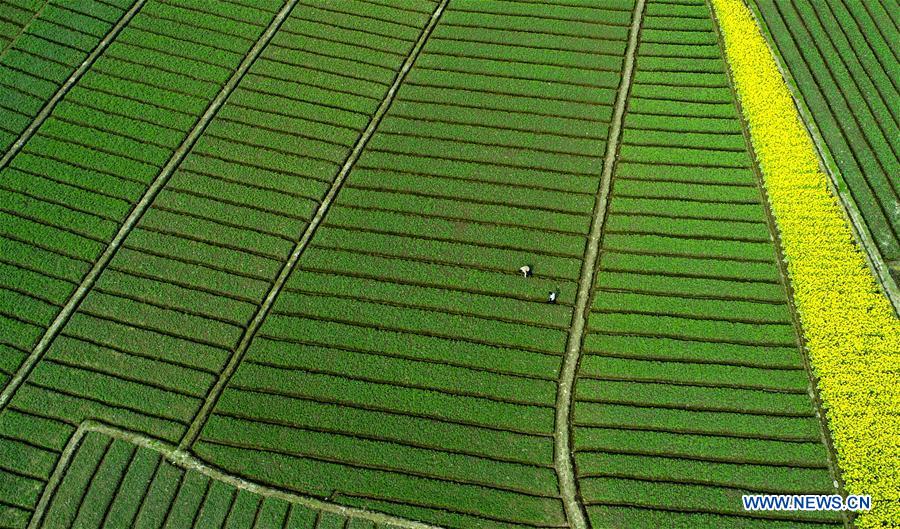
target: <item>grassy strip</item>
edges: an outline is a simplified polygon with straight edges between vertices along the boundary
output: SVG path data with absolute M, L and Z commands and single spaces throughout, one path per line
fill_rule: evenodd
M 818 386 L 827 414 L 847 492 L 873 495 L 873 510 L 859 516 L 858 527 L 885 527 L 900 520 L 900 451 L 895 440 L 900 436 L 900 418 L 893 412 L 900 404 L 900 394 L 892 391 L 897 376 L 890 371 L 900 359 L 900 322 L 879 290 L 835 198 L 829 194 L 826 175 L 820 169 L 813 146 L 792 103 L 791 97 L 766 44 L 748 9 L 738 0 L 712 0 L 724 35 L 725 48 L 763 174 L 770 202 L 779 228 L 795 298 L 814 371 L 819 378 Z

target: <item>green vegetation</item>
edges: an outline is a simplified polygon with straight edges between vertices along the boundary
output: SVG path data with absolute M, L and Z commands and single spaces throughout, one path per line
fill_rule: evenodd
M 61 0 L 3 0 L 0 4 L 0 102 L 0 147 L 4 153 L 37 115 L 47 100 L 51 98 L 125 13 L 129 6 L 123 1 L 109 3 L 91 2 L 74 3 Z
M 900 171 L 897 109 L 900 104 L 896 78 L 900 69 L 896 52 L 890 48 L 899 37 L 896 21 L 896 6 L 850 0 L 838 3 L 803 0 L 786 6 L 770 0 L 755 0 L 755 4 L 787 69 L 792 77 L 820 132 L 845 184 L 850 197 L 857 205 L 877 247 L 887 261 L 900 260 L 900 211 L 897 207 L 900 188 L 897 177 Z
M 576 484 L 592 527 L 823 527 L 841 524 L 834 514 L 745 513 L 739 503 L 741 492 L 832 493 L 832 477 L 767 214 L 706 3 L 649 1 L 641 14 L 632 0 L 550 2 L 377 0 L 326 2 L 271 0 L 148 0 L 127 20 L 131 2 L 0 1 L 38 14 L 0 17 L 0 35 L 15 40 L 0 55 L 0 141 L 5 151 L 32 124 L 36 131 L 0 170 L 0 385 L 9 389 L 0 400 L 0 527 L 24 528 L 37 512 L 43 527 L 195 527 L 388 528 L 385 516 L 340 510 L 353 507 L 458 529 L 570 526 L 555 440 L 571 426 Z M 571 424 L 556 424 L 558 390 L 570 340 L 578 347 Z M 50 99 L 104 38 L 109 43 L 48 114 L 35 120 Z M 603 220 L 596 281 L 582 281 L 594 219 Z M 607 148 L 616 154 L 608 205 L 599 200 Z M 633 17 L 641 23 L 636 57 L 626 56 Z M 623 71 L 633 64 L 630 92 L 618 93 Z M 584 316 L 583 344 L 569 335 Z M 622 123 L 614 103 L 627 96 Z
M 759 191 L 706 6 L 701 2 L 676 6 L 650 1 L 647 5 L 613 187 L 575 393 L 574 422 L 575 465 L 581 493 L 593 526 L 664 527 L 806 527 L 805 519 L 840 524 L 840 518 L 831 514 L 781 516 L 785 523 L 741 510 L 741 493 L 833 493 L 819 426 L 807 394 L 807 382 Z
M 308 529 L 338 528 L 395 529 L 394 525 L 318 509 L 259 489 L 236 488 L 233 483 L 221 481 L 209 469 L 183 465 L 168 459 L 168 451 L 161 452 L 100 432 L 88 431 L 75 449 L 65 473 L 55 488 L 38 527 L 46 529 L 76 526 L 91 529 L 104 527 L 167 528 L 202 527 L 242 527 Z

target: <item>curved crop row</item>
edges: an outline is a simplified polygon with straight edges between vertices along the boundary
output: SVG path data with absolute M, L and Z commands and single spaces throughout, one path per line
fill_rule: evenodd
M 881 294 L 835 198 L 829 192 L 825 173 L 820 169 L 814 150 L 763 37 L 748 10 L 740 0 L 712 0 L 721 26 L 736 88 L 746 116 L 784 248 L 787 266 L 818 386 L 829 421 L 840 466 L 849 493 L 873 495 L 873 510 L 858 517 L 858 527 L 886 527 L 900 520 L 900 454 L 896 440 L 900 435 L 900 418 L 895 411 L 900 404 L 895 368 L 900 358 L 900 321 L 893 313 L 886 297 Z

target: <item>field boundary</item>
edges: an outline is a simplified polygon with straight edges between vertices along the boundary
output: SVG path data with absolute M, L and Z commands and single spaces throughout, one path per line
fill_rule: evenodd
M 575 378 L 580 360 L 591 295 L 605 222 L 612 178 L 618 153 L 626 105 L 632 82 L 641 25 L 645 8 L 645 0 L 637 0 L 633 11 L 627 48 L 623 60 L 622 76 L 617 90 L 616 101 L 608 135 L 598 194 L 595 202 L 592 222 L 583 260 L 574 310 L 557 392 L 554 434 L 554 464 L 559 482 L 560 492 L 569 526 L 574 529 L 587 529 L 589 524 L 578 488 L 574 467 L 574 454 L 571 435 Z
M 191 454 L 167 442 L 94 420 L 87 420 L 80 424 L 67 443 L 42 494 L 29 524 L 28 529 L 39 529 L 47 509 L 64 477 L 72 459 L 85 436 L 90 433 L 97 433 L 160 453 L 168 462 L 183 469 L 197 471 L 210 478 L 259 495 L 279 499 L 313 509 L 349 517 L 366 519 L 378 524 L 388 524 L 409 529 L 441 529 L 439 527 L 378 512 L 354 507 L 350 507 L 274 488 L 228 474 L 208 465 Z
M 233 351 L 225 368 L 208 394 L 203 404 L 179 444 L 179 449 L 186 449 L 195 442 L 218 400 L 244 356 L 252 341 L 300 258 L 310 242 L 370 139 L 375 133 L 382 119 L 392 104 L 396 94 L 439 20 L 450 0 L 441 0 L 401 67 L 387 93 L 345 161 L 313 217 L 302 234 L 262 303 Z
M 795 294 L 785 261 L 785 252 L 775 216 L 772 210 L 769 196 L 755 147 L 752 141 L 749 124 L 734 82 L 733 77 L 718 16 L 710 0 L 705 1 L 710 12 L 717 38 L 718 45 L 723 56 L 730 87 L 748 152 L 752 161 L 752 169 L 765 213 L 767 227 L 772 236 L 780 282 L 785 290 L 791 321 L 795 331 L 798 351 L 809 381 L 807 391 L 812 403 L 819 428 L 821 439 L 826 449 L 828 470 L 833 482 L 835 491 L 843 497 L 847 494 L 837 461 L 837 454 L 828 424 L 822 398 L 818 390 L 819 380 L 812 366 L 807 343 L 795 299 Z M 851 527 L 851 519 L 845 511 L 841 513 L 845 529 Z
M 51 114 L 57 105 L 90 68 L 142 8 L 148 0 L 137 0 L 130 9 L 125 13 L 81 64 L 55 93 L 44 105 L 39 113 L 19 136 L 0 160 L 0 170 L 6 168 L 12 160 L 25 145 Z M 40 9 L 16 37 L 17 40 L 49 4 L 50 0 L 46 1 Z M 15 41 L 12 41 L 8 48 L 4 49 L 0 56 L 5 54 Z M 2 408 L 2 400 L 0 400 L 0 408 Z
M 859 245 L 863 248 L 867 263 L 874 273 L 893 307 L 896 314 L 900 317 L 900 286 L 891 274 L 892 262 L 886 260 L 874 240 L 870 231 L 843 178 L 842 174 L 835 161 L 790 70 L 785 66 L 786 62 L 758 8 L 755 0 L 743 0 L 764 36 L 778 69 L 788 88 L 795 107 L 799 114 L 802 122 L 812 140 L 818 155 L 821 169 L 829 177 L 828 182 L 831 193 L 838 198 L 843 207 L 845 218 L 848 222 Z M 900 267 L 900 262 L 893 262 L 894 266 Z
M 299 0 L 287 0 L 279 11 L 202 115 L 136 204 L 106 248 L 76 288 L 28 356 L 0 394 L 0 411 L 4 410 L 16 392 L 49 348 L 56 337 L 78 308 L 131 232 L 135 227 L 215 116 L 249 69 L 273 37 Z M 132 16 L 147 0 L 139 0 L 129 12 Z M 63 88 L 69 87 L 79 79 L 71 78 Z M 90 57 L 79 70 L 89 67 Z M 59 99 L 66 94 L 57 92 Z M 47 118 L 43 111 L 39 117 Z M 36 119 L 37 127 L 41 124 Z M 4 163 L 9 160 L 4 156 Z

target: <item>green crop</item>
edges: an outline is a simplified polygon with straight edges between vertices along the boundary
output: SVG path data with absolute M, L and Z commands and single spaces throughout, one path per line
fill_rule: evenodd
M 248 363 L 241 366 L 233 378 L 233 383 L 236 387 L 253 390 L 269 391 L 297 397 L 318 398 L 328 401 L 356 403 L 375 409 L 421 415 L 468 424 L 498 427 L 526 433 L 545 434 L 552 430 L 553 413 L 551 409 L 519 404 L 503 403 L 479 397 L 459 396 L 431 390 L 419 389 L 384 383 L 372 383 L 344 376 L 322 374 L 296 369 L 281 369 Z
M 827 469 L 781 468 L 764 465 L 699 461 L 664 457 L 599 453 L 585 453 L 578 456 L 579 472 L 584 475 L 627 476 L 634 476 L 649 480 L 677 480 L 691 483 L 742 488 L 746 490 L 772 490 L 771 482 L 777 480 L 779 484 L 778 491 L 787 494 L 830 494 L 832 481 Z
M 111 440 L 98 436 L 88 436 L 84 441 L 79 451 L 79 456 L 68 470 L 67 475 L 74 486 L 67 487 L 60 491 L 56 501 L 46 514 L 49 527 L 65 527 L 75 522 L 78 512 L 80 489 L 89 485 L 94 474 L 107 452 Z
M 44 526 L 122 527 L 245 526 L 369 529 L 404 525 L 372 511 L 453 528 L 561 527 L 571 523 L 571 486 L 596 527 L 693 526 L 776 527 L 837 518 L 780 514 L 785 523 L 740 511 L 739 492 L 831 492 L 832 479 L 771 226 L 707 5 L 651 2 L 640 15 L 631 0 L 569 0 L 556 4 L 456 0 L 451 3 L 369 0 L 287 5 L 281 0 L 211 3 L 204 0 L 151 1 L 123 20 L 131 0 L 67 4 L 52 0 L 0 58 L 0 142 L 13 142 L 93 49 L 99 53 L 0 174 L 0 384 L 15 380 L 0 417 L 0 525 L 26 526 L 36 508 Z M 633 21 L 640 27 L 636 58 L 625 55 Z M 571 425 L 555 408 L 564 398 L 572 398 Z M 569 430 L 574 454 L 558 453 L 557 442 Z M 293 492 L 331 505 L 319 513 Z M 871 95 L 848 94 L 848 105 L 872 103 Z M 571 396 L 564 369 L 577 370 Z M 350 505 L 369 511 L 361 517 L 347 516 Z
M 551 406 L 555 398 L 556 387 L 553 382 L 546 380 L 530 380 L 517 376 L 444 364 L 430 359 L 396 358 L 384 353 L 376 355 L 359 352 L 263 340 L 258 348 L 254 347 L 248 357 L 249 361 L 286 368 L 348 375 L 356 378 L 417 387 L 428 387 L 445 392 L 487 397 L 506 401 L 544 406 Z
M 377 438 L 387 441 L 401 442 L 416 446 L 437 447 L 456 453 L 465 453 L 475 457 L 508 460 L 524 465 L 547 466 L 552 460 L 552 443 L 545 437 L 492 429 L 391 412 L 348 406 L 344 403 L 336 403 L 294 398 L 239 390 L 224 393 L 216 412 L 226 417 L 244 417 L 247 410 L 254 410 L 254 418 L 265 423 L 278 423 L 316 430 L 339 431 L 353 436 Z M 505 448 L 513 443 L 520 449 L 510 454 Z M 277 410 L 271 403 L 277 403 Z
M 606 379 L 619 379 L 652 382 L 669 382 L 677 384 L 718 385 L 741 388 L 792 392 L 805 394 L 808 382 L 805 373 L 801 370 L 772 369 L 764 364 L 758 367 L 750 367 L 738 365 L 672 362 L 618 358 L 589 355 L 582 360 L 582 372 L 584 376 Z M 759 351 L 767 349 L 759 345 Z
M 585 338 L 584 349 L 587 354 L 596 353 L 600 356 L 606 356 L 626 358 L 684 361 L 706 364 L 718 364 L 780 369 L 802 370 L 802 362 L 795 348 L 791 347 L 777 347 L 714 342 L 704 342 L 690 341 L 674 338 L 665 338 L 650 336 L 637 336 L 590 334 Z
M 582 489 L 586 495 L 597 498 L 597 501 L 615 505 L 652 505 L 664 510 L 670 510 L 681 513 L 719 513 L 739 516 L 746 515 L 741 503 L 741 496 L 751 491 L 690 484 L 674 484 L 649 480 L 645 481 L 611 478 L 582 479 Z M 801 511 L 796 514 L 792 513 L 792 517 L 800 520 L 826 522 L 840 522 L 839 514 L 832 512 Z
M 266 481 L 282 483 L 290 489 L 325 496 L 330 492 L 315 484 L 327 480 L 353 495 L 369 490 L 390 491 L 383 494 L 401 502 L 404 500 L 413 504 L 424 504 L 446 509 L 454 505 L 465 504 L 468 508 L 493 518 L 512 518 L 512 522 L 534 523 L 538 520 L 550 520 L 554 523 L 563 523 L 563 514 L 557 501 L 550 498 L 541 498 L 474 485 L 447 482 L 413 476 L 406 476 L 376 468 L 370 469 L 327 461 L 318 461 L 276 452 L 265 452 L 200 441 L 197 445 L 198 455 L 234 469 L 240 474 L 253 476 Z M 275 464 L 260 464 L 264 461 L 271 461 Z
M 382 329 L 345 323 L 330 322 L 296 318 L 268 318 L 260 331 L 264 337 L 291 342 L 290 335 L 296 333 L 295 341 L 301 343 L 305 341 L 341 349 L 370 351 L 388 356 L 394 356 L 434 361 L 448 364 L 544 379 L 555 379 L 559 370 L 560 360 L 558 356 L 530 352 L 494 345 L 467 343 L 463 349 L 460 343 L 450 339 L 395 330 Z
M 589 454 L 593 451 L 604 453 L 617 453 L 622 452 L 674 458 L 682 458 L 686 460 L 731 463 L 736 464 L 749 463 L 754 464 L 827 470 L 825 462 L 826 454 L 824 446 L 816 442 L 793 442 L 765 439 L 752 439 L 737 437 L 700 435 L 647 430 L 631 430 L 615 428 L 600 428 L 586 427 L 576 429 L 575 438 L 576 457 L 580 457 L 580 453 Z
M 483 459 L 424 448 L 407 446 L 352 436 L 320 431 L 316 426 L 310 429 L 224 418 L 212 417 L 204 431 L 204 441 L 210 441 L 253 438 L 258 449 L 298 455 L 304 457 L 337 460 L 359 467 L 388 468 L 401 474 L 420 475 L 425 472 L 436 478 L 472 484 L 487 483 L 509 490 L 520 491 L 548 496 L 555 494 L 556 486 L 553 471 L 549 469 Z
M 638 405 L 651 405 L 668 408 L 679 408 L 702 411 L 734 411 L 744 413 L 766 415 L 812 416 L 812 407 L 807 396 L 803 394 L 791 394 L 775 393 L 757 390 L 740 390 L 733 388 L 724 388 L 683 386 L 655 383 L 585 379 L 579 381 L 576 391 L 576 398 L 593 402 Z
M 671 409 L 628 405 L 602 404 L 590 402 L 579 402 L 575 409 L 574 420 L 577 425 L 642 429 L 714 435 L 729 435 L 779 439 L 791 441 L 817 441 L 819 437 L 819 427 L 815 417 L 803 418 L 751 415 L 742 413 L 699 411 L 675 408 Z

